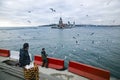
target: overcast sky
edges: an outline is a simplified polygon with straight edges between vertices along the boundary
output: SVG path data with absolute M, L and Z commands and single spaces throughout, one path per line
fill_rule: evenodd
M 0 26 L 28 26 L 36 26 L 46 24 L 58 23 L 59 18 L 62 17 L 65 24 L 68 21 L 72 22 L 71 23 L 75 21 L 76 24 L 109 24 L 116 25 L 120 24 L 120 0 L 0 0 Z M 54 11 L 51 10 L 53 9 Z

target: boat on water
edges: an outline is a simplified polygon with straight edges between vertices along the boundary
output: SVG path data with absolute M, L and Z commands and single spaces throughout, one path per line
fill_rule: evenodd
M 60 29 L 70 29 L 74 27 L 75 27 L 75 23 L 74 21 L 72 25 L 69 20 L 68 23 L 63 23 L 63 21 L 61 17 L 60 16 L 59 23 L 55 26 L 51 27 L 51 28 Z
M 97 68 L 93 66 L 88 65 L 73 61 L 70 61 L 69 64 L 68 69 L 63 69 L 61 68 L 64 68 L 60 66 L 64 66 L 64 60 L 56 58 L 49 57 L 48 59 L 49 61 L 49 66 L 48 68 L 44 68 L 40 66 L 41 64 L 41 56 L 39 55 L 35 55 L 33 60 L 32 63 L 34 63 L 38 64 L 39 72 L 40 80 L 91 80 L 89 79 L 96 80 L 115 80 L 117 79 L 112 79 L 110 76 L 110 72 L 108 70 L 104 70 L 99 68 Z M 1 55 L 0 56 L 0 80 L 3 79 L 1 80 L 24 80 L 24 76 L 23 69 L 18 66 L 15 65 L 17 64 L 19 57 L 19 51 L 14 51 L 10 50 L 0 49 L 0 54 L 3 54 Z M 61 69 L 62 69 L 62 70 L 58 70 Z M 6 77 L 7 75 L 8 77 Z M 7 78 L 9 77 L 9 79 Z

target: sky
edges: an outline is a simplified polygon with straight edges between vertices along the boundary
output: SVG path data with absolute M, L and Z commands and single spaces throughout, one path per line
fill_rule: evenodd
M 75 21 L 76 24 L 87 24 L 104 25 L 120 25 L 120 0 L 0 0 L 0 27 L 9 26 L 36 26 L 50 24 L 57 24 L 59 20 L 60 17 L 62 17 L 64 23 L 67 23 L 69 20 L 72 24 Z

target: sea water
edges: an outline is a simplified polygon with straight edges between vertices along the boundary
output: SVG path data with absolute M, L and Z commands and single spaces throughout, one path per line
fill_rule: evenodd
M 120 27 L 97 27 L 93 27 L 89 26 L 85 27 L 84 26 L 82 27 L 77 27 L 69 29 L 53 29 L 49 27 L 29 27 L 25 28 L 25 27 L 4 28 L 0 28 L 0 48 L 4 48 L 6 49 L 19 51 L 22 47 L 25 42 L 29 43 L 30 45 L 29 51 L 32 55 L 32 59 L 34 55 L 39 55 L 41 54 L 41 50 L 43 47 L 45 48 L 48 55 L 48 56 L 57 58 L 64 59 L 65 61 L 65 65 L 67 68 L 69 60 L 71 60 L 87 64 L 105 69 L 110 71 L 111 75 L 119 79 L 120 79 Z

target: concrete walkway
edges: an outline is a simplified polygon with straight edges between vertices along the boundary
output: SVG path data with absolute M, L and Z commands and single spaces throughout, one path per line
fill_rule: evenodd
M 40 76 L 40 80 L 90 80 L 86 78 L 85 77 L 79 76 L 69 72 L 66 70 L 61 71 L 49 68 L 47 68 L 39 66 L 39 71 L 40 75 L 38 76 Z M 5 78 L 7 77 L 5 77 L 4 76 L 5 74 L 10 77 L 11 77 L 11 80 L 15 80 L 13 79 L 18 77 L 14 77 L 17 76 L 20 78 L 16 79 L 17 80 L 22 79 L 20 80 L 24 79 L 23 72 L 22 68 L 14 66 L 10 66 L 4 63 L 0 63 L 0 68 L 4 68 L 4 71 L 0 72 L 1 73 L 2 73 L 0 76 L 2 76 Z M 8 63 L 11 64 L 15 65 L 13 64 L 16 63 L 16 61 L 19 61 L 17 60 L 12 58 L 0 57 L 0 62 L 7 61 L 5 60 L 10 60 L 12 61 Z M 8 71 L 10 72 L 5 72 Z M 20 73 L 15 73 L 18 72 Z M 14 76 L 10 76 L 13 75 L 14 75 Z M 8 75 L 9 74 L 11 75 Z
M 11 66 L 1 62 L 7 60 L 10 58 L 0 57 L 0 80 L 25 80 L 24 77 L 23 69 L 19 67 L 15 66 Z M 59 79 L 59 78 L 46 74 L 45 74 L 40 71 L 39 74 L 40 80 L 62 80 L 64 79 Z M 47 72 L 46 71 L 46 73 L 47 73 Z
M 24 77 L 23 73 L 24 75 L 23 70 L 23 69 L 19 67 L 11 66 L 7 65 L 3 63 L 0 63 L 0 80 L 25 80 Z M 40 76 L 39 74 L 40 78 L 40 80 L 63 80 L 46 74 L 44 74 L 40 72 Z
M 47 68 L 39 66 L 40 80 L 90 80 L 86 78 L 72 73 L 67 71 L 68 70 L 65 70 L 61 71 L 49 68 Z M 14 66 L 10 66 L 4 63 L 1 63 L 6 60 L 18 61 L 19 60 L 9 58 L 7 57 L 0 57 L 0 80 L 26 80 L 24 78 L 23 69 L 19 67 Z M 110 80 L 118 80 L 116 79 L 111 77 Z

